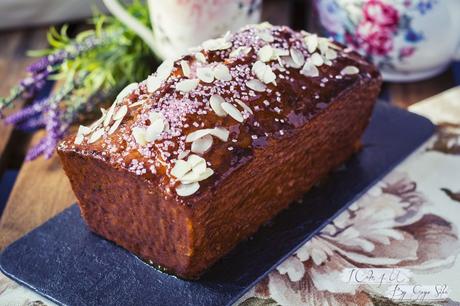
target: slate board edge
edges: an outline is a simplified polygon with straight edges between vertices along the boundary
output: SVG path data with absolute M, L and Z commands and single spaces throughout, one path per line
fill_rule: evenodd
M 3 264 L 3 256 L 1 256 L 9 247 L 9 246 L 13 245 L 16 241 L 9 245 L 4 249 L 0 255 L 0 271 L 5 275 L 19 284 L 31 290 L 35 293 L 46 298 L 47 299 L 58 305 L 67 305 L 62 303 L 53 297 L 41 291 L 37 288 L 30 284 L 22 280 L 18 277 L 10 273 L 6 270 L 4 269 Z M 74 206 L 72 205 L 71 207 L 67 208 L 63 211 L 54 217 L 53 218 L 57 217 L 64 212 L 70 209 Z M 23 236 L 23 237 L 34 231 L 35 229 Z M 17 240 L 17 241 L 21 239 L 22 237 L 21 238 Z

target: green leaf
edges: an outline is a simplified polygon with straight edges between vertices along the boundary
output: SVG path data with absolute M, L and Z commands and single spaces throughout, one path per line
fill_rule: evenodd
M 60 49 L 64 47 L 66 44 L 67 43 L 63 42 L 62 38 L 59 33 L 56 29 L 57 28 L 52 27 L 47 34 L 47 38 L 50 45 L 52 47 L 56 49 Z
M 88 30 L 81 32 L 79 34 L 78 33 L 75 39 L 77 42 L 81 42 L 87 38 L 93 35 L 94 34 L 94 30 Z
M 62 43 L 68 43 L 70 40 L 67 34 L 68 26 L 69 28 L 68 24 L 65 24 L 61 27 L 60 34 L 58 37 L 62 40 Z
M 41 50 L 31 50 L 27 51 L 27 55 L 30 57 L 42 57 L 50 54 L 51 52 L 52 54 L 52 50 L 48 49 L 43 49 Z

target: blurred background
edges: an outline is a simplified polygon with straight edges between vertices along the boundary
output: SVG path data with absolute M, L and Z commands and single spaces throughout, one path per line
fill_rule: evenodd
M 33 27 L 61 23 L 71 21 L 77 21 L 91 16 L 93 9 L 105 10 L 105 7 L 101 1 L 97 0 L 2 0 L 0 3 L 0 29 L 4 30 L 7 29 L 29 27 Z

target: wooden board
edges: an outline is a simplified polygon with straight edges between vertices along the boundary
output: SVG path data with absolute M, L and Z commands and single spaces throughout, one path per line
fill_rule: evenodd
M 76 201 L 67 178 L 64 173 L 56 154 L 49 161 L 42 157 L 30 162 L 23 162 L 19 170 L 19 173 L 14 186 L 0 220 L 0 250 L 29 231 L 46 221 Z M 25 151 L 38 143 L 41 138 L 46 134 L 43 130 L 33 134 L 31 137 L 19 137 L 14 139 L 10 139 L 11 149 L 14 153 L 20 152 L 23 156 Z M 22 53 L 26 50 L 43 48 L 47 46 L 46 36 L 47 28 L 39 29 L 39 36 L 34 39 L 38 42 L 22 44 Z M 21 71 L 24 75 L 24 68 L 32 61 L 22 55 L 23 67 Z M 39 200 L 42 204 L 37 205 L 35 200 Z M 30 38 L 31 34 L 21 34 Z M 19 81 L 21 77 L 17 76 L 15 82 Z M 25 148 L 16 148 L 20 144 Z M 48 201 L 46 205 L 41 201 Z M 0 135 L 4 132 L 0 131 Z M 11 127 L 6 127 L 11 130 Z
M 387 88 L 389 91 L 389 96 L 391 103 L 402 108 L 406 108 L 415 103 L 444 91 L 454 86 L 453 73 L 449 70 L 444 73 L 434 78 L 417 82 L 401 83 L 391 83 L 387 84 Z
M 0 220 L 0 249 L 47 220 L 75 201 L 71 188 L 60 166 L 58 158 L 54 156 L 51 160 L 40 158 L 35 161 L 23 164 Z M 47 46 L 46 35 L 47 28 L 42 28 L 31 32 L 13 32 L 5 34 L 8 47 L 1 50 L 0 69 L 0 75 L 5 77 L 6 83 L 0 85 L 0 93 L 3 97 L 8 94 L 9 89 L 22 79 L 26 75 L 25 69 L 34 59 L 29 58 L 25 55 L 26 50 L 43 48 Z M 21 145 L 30 148 L 44 136 L 44 131 L 37 132 L 30 138 L 26 136 L 11 139 L 13 128 L 0 121 L 0 155 L 5 166 L 13 159 L 18 157 L 13 154 L 23 149 L 17 147 Z M 38 199 L 48 200 L 48 205 L 34 205 L 33 201 Z M 22 107 L 23 103 L 19 102 L 9 113 Z
M 20 171 L 17 179 L 0 221 L 0 250 L 4 247 L 20 237 L 25 233 L 33 229 L 75 202 L 75 198 L 71 189 L 70 184 L 62 169 L 58 158 L 55 154 L 49 161 L 41 158 L 31 162 L 24 163 Z M 32 144 L 36 143 L 44 135 L 44 131 L 34 134 Z

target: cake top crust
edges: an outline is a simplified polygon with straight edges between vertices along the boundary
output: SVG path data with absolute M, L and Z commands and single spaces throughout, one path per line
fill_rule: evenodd
M 289 136 L 292 131 L 301 127 L 329 105 L 332 100 L 353 83 L 380 76 L 375 68 L 354 51 L 325 38 L 302 31 L 296 32 L 285 26 L 273 26 L 267 23 L 243 27 L 238 33 L 228 33 L 223 37 L 206 41 L 199 47 L 176 59 L 167 59 L 158 67 L 157 71 L 142 82 L 130 84 L 120 92 L 112 106 L 106 110 L 102 109 L 102 117 L 89 126 L 81 126 L 75 135 L 70 135 L 60 143 L 58 150 L 75 152 L 103 160 L 115 167 L 125 169 L 161 187 L 165 197 L 176 197 L 180 199 L 196 196 L 203 190 L 217 184 L 234 170 L 246 163 L 253 157 L 254 151 L 264 147 L 270 140 Z

